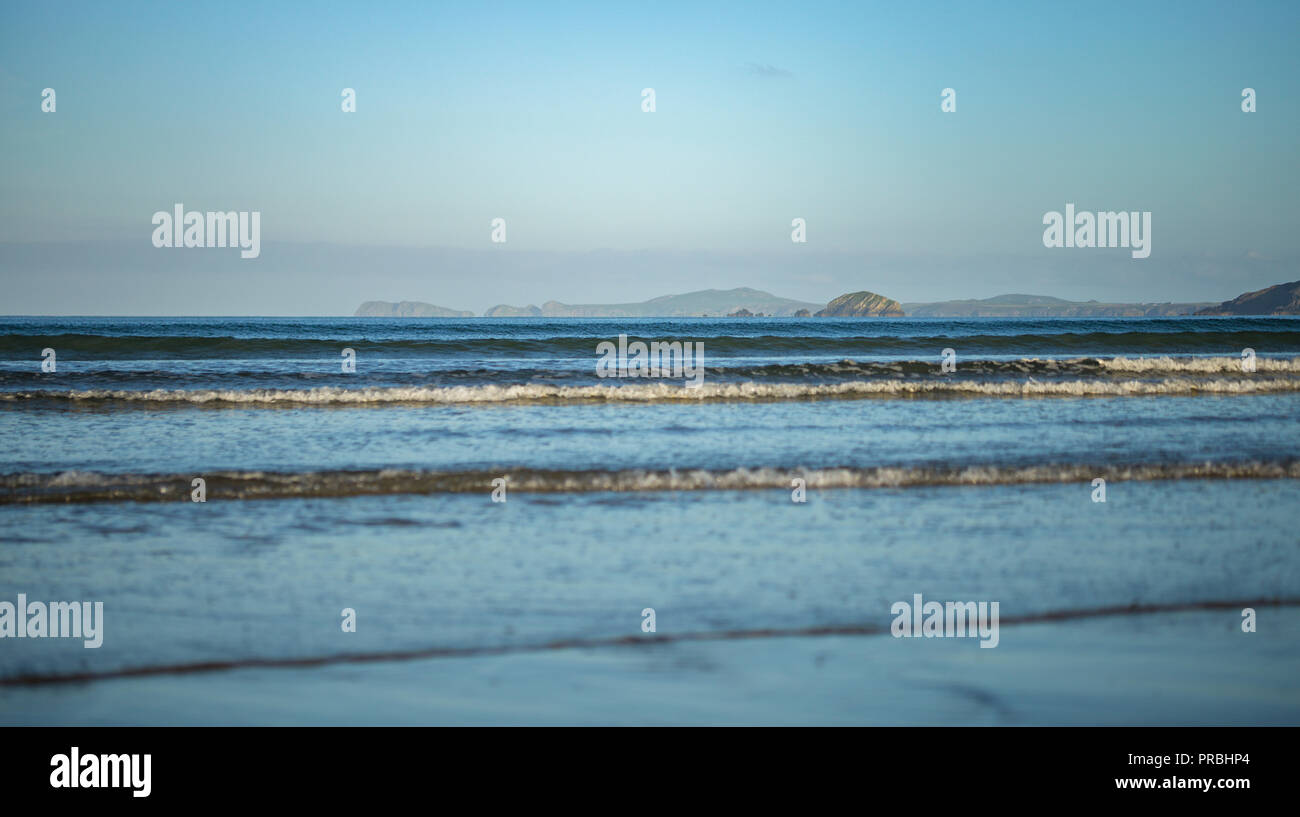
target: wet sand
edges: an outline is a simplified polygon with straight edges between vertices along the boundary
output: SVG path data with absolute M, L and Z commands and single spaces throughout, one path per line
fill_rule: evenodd
M 1117 616 L 1003 626 L 999 647 L 981 650 L 974 639 L 896 639 L 888 635 L 839 635 L 634 644 L 294 669 L 262 668 L 0 689 L 0 716 L 5 724 L 99 725 L 450 724 L 751 724 L 1048 725 L 1053 724 L 1300 725 L 1300 608 L 1260 608 L 1255 633 L 1241 632 L 1239 611 L 1204 611 Z

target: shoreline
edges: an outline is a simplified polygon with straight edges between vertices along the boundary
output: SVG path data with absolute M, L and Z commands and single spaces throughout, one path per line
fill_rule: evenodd
M 131 725 L 700 724 L 1054 725 L 1059 724 L 1300 725 L 1300 656 L 1291 648 L 1300 634 L 1300 610 L 1289 607 L 1261 610 L 1259 633 L 1240 633 L 1236 616 L 1214 611 L 1159 612 L 1148 616 L 1034 622 L 1007 632 L 996 650 L 981 650 L 972 639 L 900 639 L 853 635 L 668 643 L 628 651 L 605 646 L 578 646 L 548 651 L 283 670 L 251 668 L 216 674 L 119 679 L 100 683 L 0 689 L 0 721 L 6 725 Z

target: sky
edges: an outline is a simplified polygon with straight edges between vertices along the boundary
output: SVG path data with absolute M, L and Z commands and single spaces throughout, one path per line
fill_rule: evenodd
M 477 312 L 495 304 L 624 302 L 698 289 L 752 286 L 813 303 L 865 288 L 905 302 L 1027 293 L 1109 301 L 1215 301 L 1298 277 L 1295 200 L 1300 172 L 1300 3 L 700 3 L 225 3 L 7 3 L 0 7 L 0 314 L 349 314 L 363 300 L 420 300 Z M 1042 216 L 1069 203 L 1081 210 L 1152 212 L 1152 257 L 1134 260 L 1126 250 L 1045 248 Z M 151 218 L 180 202 L 187 210 L 260 211 L 262 255 L 241 260 L 237 250 L 154 248 Z M 790 242 L 793 218 L 806 219 L 807 243 Z M 1256 89 L 1256 113 L 1240 110 L 1245 87 Z M 356 90 L 356 112 L 341 111 L 343 88 Z M 490 241 L 495 218 L 506 219 L 506 242 Z M 956 91 L 956 112 L 940 111 L 944 88 Z M 40 110 L 45 87 L 56 91 L 56 112 Z M 655 89 L 655 112 L 641 110 L 644 88 Z

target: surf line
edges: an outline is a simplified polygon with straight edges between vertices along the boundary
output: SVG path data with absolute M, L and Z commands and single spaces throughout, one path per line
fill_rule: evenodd
M 139 666 L 110 670 L 69 673 L 25 674 L 0 679 L 0 687 L 42 686 L 168 675 L 182 675 L 250 669 L 300 669 L 342 664 L 362 664 L 446 658 L 462 658 L 614 647 L 636 647 L 687 642 L 725 641 L 777 638 L 880 635 L 891 632 L 889 624 L 860 624 L 801 628 L 776 628 L 712 631 L 583 639 L 563 639 L 539 644 L 486 647 L 438 647 L 385 652 L 349 653 L 291 658 L 253 658 Z M 1056 610 L 1002 618 L 999 626 L 1009 626 L 1111 617 L 1182 612 L 1234 610 L 1250 607 L 1300 607 L 1300 597 L 1245 600 L 1216 600 L 1163 604 L 1138 604 Z

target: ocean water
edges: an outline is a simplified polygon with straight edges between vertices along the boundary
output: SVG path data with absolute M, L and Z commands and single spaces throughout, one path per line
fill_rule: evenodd
M 554 319 L 0 318 L 0 599 L 104 601 L 104 646 L 89 650 L 73 639 L 0 640 L 0 722 L 404 722 L 586 722 L 1084 722 L 1103 700 L 1107 722 L 1138 722 L 1160 696 L 1159 722 L 1300 723 L 1297 602 L 1300 598 L 1300 319 Z M 891 604 L 921 594 L 929 601 L 998 601 L 1004 624 L 997 649 L 980 649 L 974 640 L 891 638 Z M 598 377 L 599 343 L 702 342 L 704 377 Z M 633 692 L 668 683 L 675 704 L 653 712 L 628 704 Z M 338 692 L 366 700 L 372 687 L 409 705 L 364 703 L 340 713 Z M 520 706 L 519 692 L 533 682 L 550 693 L 533 709 Z M 1240 631 L 1244 606 L 1259 611 L 1257 632 Z M 356 610 L 357 632 L 342 632 L 341 609 Z M 193 479 L 205 480 L 206 502 L 191 502 Z M 847 666 L 827 689 L 822 666 Z M 45 348 L 54 349 L 56 372 L 40 370 Z M 642 631 L 644 609 L 655 609 L 656 632 Z M 504 480 L 506 502 L 493 502 L 494 480 Z M 354 351 L 355 372 L 343 372 L 343 349 Z M 1086 660 L 1092 681 L 1067 670 Z M 1243 349 L 1253 349 L 1254 371 L 1243 370 Z M 812 709 L 800 695 L 829 695 Z

